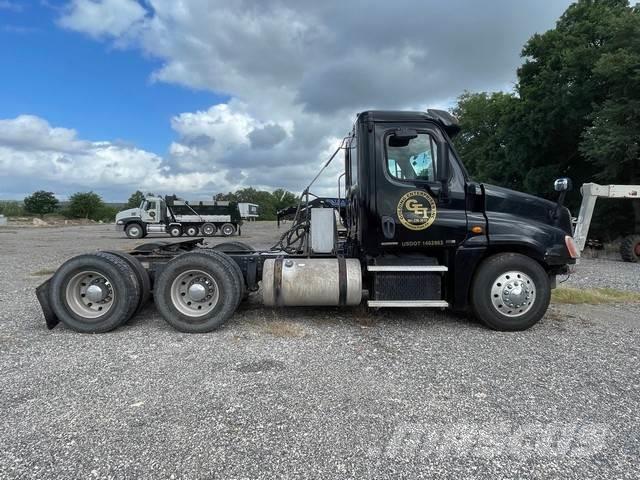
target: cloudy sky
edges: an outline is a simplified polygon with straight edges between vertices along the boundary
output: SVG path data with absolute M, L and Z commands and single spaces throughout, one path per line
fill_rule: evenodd
M 111 201 L 124 200 L 135 189 L 202 196 L 244 187 L 300 189 L 351 126 L 357 112 L 366 109 L 405 109 L 448 108 L 462 91 L 511 90 L 522 44 L 534 33 L 549 30 L 570 2 L 566 0 L 416 0 L 323 1 L 230 0 L 0 0 L 0 199 L 20 199 L 35 189 L 51 190 L 62 198 L 78 190 L 95 190 Z M 341 165 L 336 164 L 318 188 L 329 195 Z

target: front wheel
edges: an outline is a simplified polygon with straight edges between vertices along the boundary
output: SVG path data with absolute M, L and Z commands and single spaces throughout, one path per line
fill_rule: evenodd
M 549 305 L 551 291 L 549 278 L 546 272 L 538 262 L 526 256 L 516 253 L 501 253 L 488 258 L 481 263 L 473 281 L 471 295 L 471 305 L 476 316 L 491 328 L 504 331 L 516 331 L 528 329 L 540 320 L 544 315 Z
M 139 239 L 144 237 L 145 233 L 144 229 L 140 224 L 136 223 L 130 223 L 125 229 L 126 237 L 134 239 Z

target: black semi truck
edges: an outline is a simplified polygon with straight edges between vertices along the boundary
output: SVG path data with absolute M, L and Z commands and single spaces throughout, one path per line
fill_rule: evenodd
M 76 256 L 63 264 L 52 277 L 36 289 L 49 329 L 60 322 L 80 332 L 105 332 L 124 324 L 152 295 L 159 312 L 173 326 L 183 332 L 209 332 L 223 324 L 247 295 L 261 289 L 263 303 L 270 306 L 355 306 L 364 301 L 370 307 L 448 308 L 471 312 L 491 328 L 501 330 L 524 330 L 539 321 L 547 310 L 556 275 L 565 274 L 578 255 L 573 241 L 570 212 L 562 204 L 564 191 L 556 202 L 471 180 L 449 139 L 460 131 L 456 119 L 445 111 L 431 110 L 424 112 L 368 111 L 359 114 L 353 128 L 322 170 L 343 151 L 347 203 L 341 218 L 347 234 L 338 237 L 334 208 L 310 208 L 298 215 L 275 247 L 260 252 L 238 241 L 207 249 L 200 239 L 143 245 L 128 253 L 109 251 Z M 568 189 L 569 181 L 556 181 L 556 190 Z M 318 175 L 300 198 L 309 204 L 310 187 Z

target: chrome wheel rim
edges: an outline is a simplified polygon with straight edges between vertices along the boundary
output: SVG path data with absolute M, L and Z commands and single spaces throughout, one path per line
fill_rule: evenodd
M 83 271 L 73 276 L 69 281 L 65 289 L 65 296 L 66 302 L 70 310 L 75 314 L 81 317 L 91 319 L 96 319 L 105 315 L 114 306 L 115 294 L 111 281 L 104 275 L 95 271 Z
M 518 317 L 527 313 L 533 306 L 535 302 L 536 291 L 534 282 L 529 276 L 522 272 L 518 271 L 510 271 L 500 275 L 493 283 L 491 290 L 491 300 L 494 307 L 499 313 L 507 317 Z
M 210 313 L 217 305 L 219 298 L 219 290 L 218 285 L 214 278 L 209 274 L 201 270 L 192 269 L 181 273 L 173 280 L 171 287 L 171 299 L 173 304 L 180 313 L 189 317 L 195 318 L 204 316 Z
M 140 233 L 140 231 L 138 227 L 130 227 L 129 232 L 130 236 L 134 237 L 138 237 L 138 236 Z
M 203 227 L 203 233 L 206 235 L 213 235 L 215 231 L 215 227 L 207 225 Z
M 229 235 L 230 235 L 233 233 L 234 229 L 233 227 L 229 225 L 225 225 L 224 227 L 223 225 L 223 233 L 228 236 Z

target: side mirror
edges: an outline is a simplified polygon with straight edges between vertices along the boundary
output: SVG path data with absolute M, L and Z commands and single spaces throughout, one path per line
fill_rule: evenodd
M 449 155 L 450 151 L 449 145 L 445 142 L 440 145 L 440 150 L 441 154 L 438 157 L 438 166 L 437 164 L 438 179 L 442 185 L 441 196 L 444 201 L 448 200 L 449 192 L 450 161 Z
M 557 202 L 559 207 L 564 204 L 566 193 L 572 189 L 572 180 L 566 177 L 555 179 L 554 186 L 554 190 L 560 193 Z
M 564 192 L 571 191 L 572 189 L 572 182 L 570 178 L 564 177 L 563 178 L 559 178 L 555 180 L 554 185 L 554 190 L 558 192 Z

